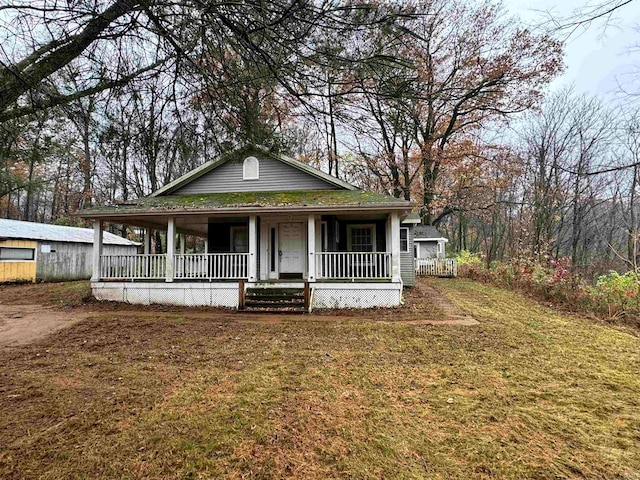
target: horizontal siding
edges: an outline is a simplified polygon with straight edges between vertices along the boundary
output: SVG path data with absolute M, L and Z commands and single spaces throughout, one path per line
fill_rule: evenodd
M 437 258 L 437 241 L 422 241 L 418 242 L 420 246 L 419 258 L 424 258 L 428 259 L 433 258 Z
M 408 252 L 401 252 L 401 276 L 404 286 L 415 286 L 415 274 L 414 251 L 414 230 L 413 226 L 407 226 L 408 230 Z
M 338 187 L 277 160 L 266 157 L 257 157 L 259 161 L 259 180 L 243 180 L 243 159 L 231 160 L 176 190 L 171 194 L 196 194 L 259 191 L 304 190 L 322 190 L 337 189 Z

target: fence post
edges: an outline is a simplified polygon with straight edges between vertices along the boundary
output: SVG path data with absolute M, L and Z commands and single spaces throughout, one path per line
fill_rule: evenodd
M 245 307 L 245 281 L 243 280 L 239 280 L 238 285 L 239 290 L 238 291 L 238 309 L 242 311 Z

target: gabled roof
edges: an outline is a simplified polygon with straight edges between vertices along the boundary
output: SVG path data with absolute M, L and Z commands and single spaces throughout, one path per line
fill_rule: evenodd
M 402 222 L 404 224 L 418 224 L 421 222 L 421 218 L 419 214 L 416 212 L 412 212 L 404 218 Z
M 207 162 L 170 183 L 150 194 L 149 197 L 155 197 L 167 195 L 191 182 L 196 179 L 246 152 L 258 152 L 275 160 L 279 161 L 304 172 L 310 175 L 321 179 L 332 185 L 348 190 L 357 190 L 357 188 L 349 183 L 334 177 L 304 163 L 281 154 L 276 154 L 261 146 L 248 144 Z
M 437 229 L 436 227 L 429 225 L 416 225 L 414 229 L 414 239 L 416 240 L 423 239 L 434 240 L 441 239 L 445 239 L 442 235 Z
M 93 229 L 66 226 L 62 226 L 6 219 L 0 219 L 0 240 L 7 239 L 14 239 L 35 240 L 92 244 L 94 234 Z M 108 245 L 137 246 L 139 244 L 113 234 L 108 232 L 103 232 L 103 243 Z
M 295 212 L 302 211 L 371 210 L 392 210 L 407 211 L 413 206 L 411 202 L 386 195 L 360 190 L 306 190 L 308 191 L 242 192 L 204 194 L 169 195 L 142 198 L 125 202 L 114 206 L 94 207 L 78 212 L 79 216 L 89 218 L 121 216 L 146 214 L 153 215 L 184 213 L 226 213 L 255 212 L 260 214 L 290 210 Z

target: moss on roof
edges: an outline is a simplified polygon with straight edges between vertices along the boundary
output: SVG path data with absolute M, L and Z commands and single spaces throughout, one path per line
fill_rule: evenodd
M 282 207 L 286 208 L 299 207 L 337 207 L 341 208 L 350 207 L 401 206 L 410 207 L 412 203 L 391 196 L 360 190 L 312 190 L 308 191 L 285 191 L 241 192 L 183 195 L 170 195 L 154 197 L 145 197 L 115 205 L 89 208 L 78 213 L 81 217 L 90 217 L 94 215 L 148 213 L 155 213 L 177 211 L 191 211 L 242 208 L 271 207 Z

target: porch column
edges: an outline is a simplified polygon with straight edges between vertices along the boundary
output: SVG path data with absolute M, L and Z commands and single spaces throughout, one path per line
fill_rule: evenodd
M 248 280 L 252 282 L 256 281 L 257 273 L 257 216 L 251 215 L 249 218 L 248 234 L 249 236 L 249 247 L 248 270 Z
M 175 217 L 169 217 L 168 222 L 166 242 L 167 247 L 166 258 L 166 282 L 173 282 L 174 276 L 174 267 L 175 245 L 175 239 L 176 235 L 175 226 Z
M 92 251 L 93 255 L 93 266 L 92 273 L 91 282 L 96 282 L 100 280 L 101 261 L 101 257 L 103 248 L 103 225 L 101 220 L 94 220 L 93 225 L 94 230 L 93 249 Z
M 144 238 L 143 243 L 144 247 L 144 254 L 148 256 L 151 252 L 151 231 L 149 228 L 145 228 L 144 231 Z
M 181 255 L 184 255 L 185 253 L 185 246 L 186 240 L 185 235 L 181 234 L 179 234 L 178 239 L 179 237 L 180 246 L 179 250 Z
M 400 250 L 400 224 L 399 215 L 395 212 L 390 214 L 389 222 L 390 228 L 389 236 L 391 241 L 390 245 L 391 259 L 391 267 L 392 281 L 397 282 L 401 282 Z
M 307 267 L 308 271 L 307 280 L 310 282 L 314 282 L 316 279 L 316 262 L 315 258 L 316 244 L 316 237 L 315 226 L 316 220 L 315 215 L 311 214 L 308 217 L 308 229 L 307 242 L 308 258 Z

